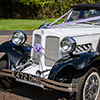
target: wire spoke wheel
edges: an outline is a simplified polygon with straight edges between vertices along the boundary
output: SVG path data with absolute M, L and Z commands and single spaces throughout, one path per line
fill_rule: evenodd
M 99 94 L 100 88 L 100 78 L 97 72 L 92 72 L 87 78 L 84 85 L 83 94 L 83 100 L 97 100 Z

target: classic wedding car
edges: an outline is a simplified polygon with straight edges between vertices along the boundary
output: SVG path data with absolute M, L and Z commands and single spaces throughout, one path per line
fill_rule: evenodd
M 46 24 L 41 25 L 39 29 L 34 31 L 33 30 L 32 44 L 31 46 L 24 43 L 26 42 L 27 36 L 21 31 L 14 32 L 12 37 L 11 40 L 0 45 L 0 52 L 6 54 L 1 58 L 0 63 L 0 75 L 1 75 L 0 79 L 3 83 L 4 87 L 9 88 L 13 86 L 13 82 L 17 81 L 22 82 L 44 88 L 49 88 L 65 92 L 69 92 L 70 96 L 77 100 L 97 100 L 98 96 L 99 96 L 100 82 L 100 53 L 99 55 L 100 49 L 100 3 L 97 3 L 93 4 L 84 4 L 72 6 L 71 10 L 66 13 L 62 16 L 50 24 Z M 65 16 L 65 18 L 64 22 L 60 24 L 56 24 L 60 19 L 64 18 Z

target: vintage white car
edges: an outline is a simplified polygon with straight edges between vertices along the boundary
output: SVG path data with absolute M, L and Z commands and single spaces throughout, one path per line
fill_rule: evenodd
M 74 98 L 76 100 L 97 100 L 99 95 L 100 85 L 100 53 L 99 55 L 100 49 L 100 3 L 96 3 L 94 4 L 84 4 L 72 6 L 71 10 L 66 13 L 62 16 L 50 24 L 46 24 L 46 23 L 40 26 L 40 28 L 34 31 L 33 32 L 32 42 L 32 46 L 25 44 L 26 38 L 27 38 L 25 34 L 21 31 L 14 32 L 11 40 L 0 45 L 0 53 L 4 52 L 6 54 L 1 58 L 0 63 L 0 73 L 1 77 L 0 80 L 4 83 L 4 87 L 8 88 L 12 87 L 13 83 L 17 81 L 22 82 L 44 88 L 49 88 L 59 90 L 65 92 L 69 92 L 70 99 Z M 64 22 L 60 24 L 56 24 L 60 19 L 64 18 L 65 16 L 65 18 Z

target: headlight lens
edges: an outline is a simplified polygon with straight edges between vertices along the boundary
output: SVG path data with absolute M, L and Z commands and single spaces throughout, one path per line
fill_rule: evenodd
M 24 44 L 27 38 L 25 33 L 21 31 L 16 31 L 18 32 L 14 32 L 12 38 L 12 42 L 17 45 L 21 45 Z
M 71 53 L 75 50 L 76 46 L 76 41 L 71 37 L 66 37 L 62 39 L 61 44 L 62 50 L 67 53 Z

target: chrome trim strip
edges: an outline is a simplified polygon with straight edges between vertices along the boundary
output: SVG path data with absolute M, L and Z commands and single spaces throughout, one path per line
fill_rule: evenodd
M 74 37 L 78 37 L 89 36 L 96 35 L 100 35 L 100 33 L 93 33 L 95 34 L 90 34 L 84 35 L 72 36 Z
M 43 88 L 45 87 L 41 84 L 37 84 L 29 81 L 23 80 L 16 78 L 16 81 L 28 84 L 32 85 Z

